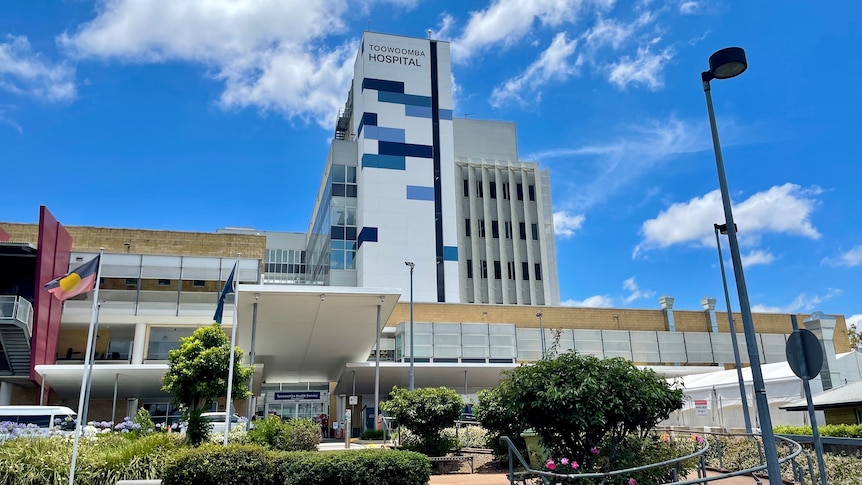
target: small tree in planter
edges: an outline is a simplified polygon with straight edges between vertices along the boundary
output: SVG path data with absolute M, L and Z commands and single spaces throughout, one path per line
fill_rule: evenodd
M 444 456 L 454 444 L 442 434 L 443 429 L 452 426 L 459 417 L 464 406 L 461 396 L 454 391 L 445 387 L 435 388 L 422 388 L 411 391 L 395 387 L 390 394 L 390 400 L 381 404 L 382 409 L 392 416 L 399 425 L 404 426 L 419 437 L 420 443 L 412 448 L 416 451 L 432 456 Z
M 206 439 L 211 424 L 200 416 L 205 408 L 220 397 L 226 396 L 230 350 L 230 342 L 227 335 L 219 324 L 215 323 L 209 326 L 198 328 L 191 336 L 180 339 L 180 347 L 169 352 L 169 369 L 162 379 L 162 390 L 172 394 L 174 404 L 180 406 L 184 411 L 184 417 L 187 421 L 186 439 L 192 446 L 198 446 Z M 247 384 L 253 372 L 253 367 L 241 365 L 240 358 L 243 354 L 242 349 L 235 346 L 234 373 L 232 395 L 237 400 L 246 399 L 250 394 Z M 229 416 L 230 402 L 225 413 Z
M 642 438 L 657 424 L 683 405 L 683 392 L 673 388 L 663 379 L 659 379 L 652 370 L 641 370 L 625 359 L 600 359 L 569 352 L 553 358 L 549 358 L 511 370 L 498 387 L 497 401 L 490 401 L 495 407 L 506 409 L 506 415 L 519 417 L 525 425 L 536 432 L 546 450 L 556 457 L 568 457 L 590 468 L 599 456 L 599 450 L 608 463 L 618 465 L 617 456 L 631 436 Z

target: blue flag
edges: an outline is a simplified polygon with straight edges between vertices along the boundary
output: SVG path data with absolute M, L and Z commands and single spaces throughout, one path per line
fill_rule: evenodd
M 236 264 L 235 264 L 219 296 L 217 305 L 214 316 L 214 322 L 221 324 L 222 322 L 225 298 L 229 293 L 234 293 L 233 282 L 236 269 Z

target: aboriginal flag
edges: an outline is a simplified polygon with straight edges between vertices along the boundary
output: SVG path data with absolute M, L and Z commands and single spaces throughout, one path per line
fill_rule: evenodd
M 97 256 L 88 262 L 83 264 L 69 273 L 45 284 L 44 288 L 58 299 L 64 301 L 77 295 L 91 291 L 95 288 L 100 256 Z

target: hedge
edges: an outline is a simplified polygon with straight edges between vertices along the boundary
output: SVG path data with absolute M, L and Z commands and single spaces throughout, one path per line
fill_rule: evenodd
M 265 447 L 253 445 L 230 445 L 226 447 L 214 444 L 204 444 L 198 448 L 188 449 L 167 466 L 162 477 L 162 485 L 226 485 L 230 484 L 243 485 L 280 485 L 285 482 L 277 474 L 277 453 L 268 451 Z
M 423 455 L 411 452 L 388 450 L 361 450 L 330 452 L 286 452 L 270 451 L 263 447 L 254 445 L 231 445 L 227 447 L 216 445 L 205 445 L 180 454 L 165 470 L 162 480 L 163 485 L 183 485 L 193 483 L 197 485 L 246 484 L 253 485 L 426 485 L 430 477 L 430 460 Z
M 818 431 L 821 436 L 855 438 L 862 438 L 862 425 L 835 424 L 837 425 L 826 425 L 818 426 Z M 812 430 L 811 426 L 774 426 L 774 434 L 791 435 L 799 435 L 808 436 L 812 435 Z
M 318 453 L 301 452 L 287 453 L 280 467 L 281 475 L 285 477 L 284 485 L 426 485 L 430 478 L 430 460 L 424 455 L 416 452 L 388 450 L 356 450 Z

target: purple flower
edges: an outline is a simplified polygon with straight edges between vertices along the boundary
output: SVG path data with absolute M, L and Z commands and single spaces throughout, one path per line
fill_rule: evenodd
M 596 447 L 591 447 L 589 451 L 590 451 L 591 454 L 599 454 L 599 449 Z
M 564 465 L 568 465 L 569 463 L 569 459 L 567 458 L 562 458 L 560 461 L 561 464 Z
M 545 467 L 550 470 L 552 470 L 552 471 L 556 469 L 556 466 L 553 460 L 550 459 L 549 458 L 545 464 Z
M 635 479 L 634 478 L 630 478 L 628 481 L 628 485 L 637 485 L 637 483 Z

